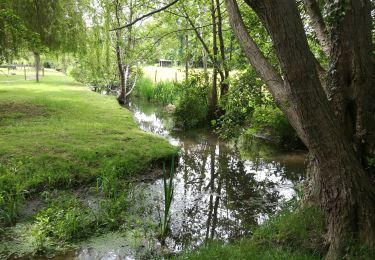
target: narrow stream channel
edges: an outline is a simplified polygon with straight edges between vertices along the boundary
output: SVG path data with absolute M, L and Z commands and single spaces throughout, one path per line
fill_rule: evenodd
M 243 151 L 237 143 L 228 143 L 218 140 L 218 136 L 207 130 L 197 130 L 185 132 L 167 130 L 172 128 L 172 120 L 162 107 L 142 101 L 134 101 L 129 106 L 138 124 L 143 130 L 157 134 L 168 139 L 171 144 L 179 146 L 180 152 L 174 180 L 175 193 L 171 213 L 171 234 L 167 241 L 168 248 L 174 252 L 194 248 L 202 244 L 206 239 L 218 239 L 226 242 L 251 234 L 254 227 L 266 219 L 268 215 L 275 213 L 280 207 L 280 203 L 291 198 L 296 194 L 297 188 L 303 177 L 305 153 L 278 151 L 275 147 L 266 146 L 252 142 Z M 147 189 L 162 200 L 163 180 L 157 180 L 148 184 Z
M 250 236 L 255 227 L 280 209 L 281 203 L 295 196 L 304 174 L 305 152 L 279 150 L 273 146 L 252 140 L 233 142 L 220 141 L 217 135 L 206 129 L 201 129 L 190 131 L 173 130 L 172 117 L 163 107 L 136 99 L 129 106 L 139 127 L 145 131 L 154 133 L 165 138 L 173 145 L 181 147 L 173 181 L 174 189 L 174 197 L 171 209 L 170 233 L 166 241 L 166 248 L 162 248 L 156 237 L 155 228 L 162 214 L 164 196 L 163 179 L 156 179 L 135 184 L 132 190 L 134 204 L 132 208 L 139 208 L 142 216 L 136 215 L 140 227 L 126 227 L 126 231 L 112 232 L 92 238 L 77 245 L 77 249 L 52 258 L 57 260 L 64 259 L 106 260 L 129 259 L 148 259 L 161 255 L 161 251 L 169 253 L 176 253 L 186 250 L 191 250 L 211 239 L 229 242 L 246 236 Z M 89 204 L 95 204 L 99 198 L 89 197 L 83 199 Z M 20 223 L 18 226 L 28 225 Z M 29 257 L 15 259 L 29 259 Z M 38 257 L 32 259 L 46 259 Z

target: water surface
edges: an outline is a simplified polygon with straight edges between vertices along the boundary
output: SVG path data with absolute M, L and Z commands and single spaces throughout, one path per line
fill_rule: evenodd
M 170 143 L 180 147 L 179 157 L 174 180 L 174 199 L 171 210 L 171 234 L 167 241 L 168 248 L 175 252 L 193 248 L 203 243 L 208 239 L 218 239 L 226 242 L 245 236 L 250 236 L 254 227 L 261 223 L 270 215 L 280 209 L 280 204 L 296 195 L 299 184 L 303 178 L 305 153 L 281 151 L 272 146 L 253 141 L 246 141 L 229 143 L 219 140 L 217 135 L 206 129 L 187 131 L 173 130 L 172 118 L 162 107 L 138 100 L 129 105 L 138 124 L 143 130 L 157 134 L 168 139 Z M 154 197 L 153 202 L 157 201 L 161 204 L 156 207 L 162 208 L 163 194 L 163 180 L 157 180 L 145 185 L 149 195 Z

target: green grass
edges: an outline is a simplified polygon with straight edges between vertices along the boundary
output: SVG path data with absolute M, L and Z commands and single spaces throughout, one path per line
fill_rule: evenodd
M 109 173 L 125 178 L 131 175 L 140 173 L 148 168 L 151 163 L 176 155 L 177 149 L 169 145 L 167 141 L 148 133 L 141 131 L 134 122 L 132 115 L 129 111 L 119 106 L 114 97 L 104 96 L 91 92 L 84 86 L 76 82 L 71 78 L 59 73 L 51 71 L 46 71 L 46 75 L 39 84 L 34 81 L 23 81 L 14 76 L 0 76 L 0 224 L 14 221 L 17 206 L 20 202 L 20 197 L 54 188 L 65 189 L 89 183 L 95 181 L 98 176 L 102 177 Z
M 264 249 L 254 246 L 249 240 L 244 240 L 235 244 L 228 245 L 224 245 L 220 243 L 210 243 L 209 245 L 191 253 L 179 257 L 178 259 L 203 260 L 209 259 L 212 260 L 255 260 L 271 260 L 275 259 L 282 260 L 316 260 L 321 259 L 309 255 L 287 251 L 276 247 L 274 248 Z
M 251 238 L 246 238 L 236 242 L 226 245 L 214 241 L 200 248 L 196 251 L 179 256 L 179 259 L 266 259 L 296 259 L 307 260 L 321 259 L 325 249 L 323 243 L 324 225 L 324 219 L 320 211 L 312 207 L 297 207 L 297 202 L 293 201 L 292 207 L 285 208 L 278 214 L 272 217 L 255 230 Z

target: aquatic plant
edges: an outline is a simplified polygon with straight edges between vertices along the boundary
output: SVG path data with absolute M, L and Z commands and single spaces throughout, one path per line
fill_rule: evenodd
M 176 88 L 173 82 L 167 81 L 161 81 L 157 83 L 154 90 L 154 98 L 159 102 L 164 105 L 171 104 L 173 104 L 177 98 L 177 95 Z
M 162 219 L 160 221 L 160 240 L 163 245 L 165 243 L 165 239 L 167 235 L 169 230 L 170 218 L 170 210 L 173 198 L 174 190 L 173 186 L 174 168 L 174 157 L 172 157 L 171 164 L 170 174 L 168 179 L 166 168 L 165 165 L 165 161 L 163 164 L 163 171 L 164 193 L 164 215 Z
M 153 83 L 150 79 L 143 77 L 139 79 L 136 85 L 136 87 L 134 91 L 134 94 L 139 97 L 144 98 L 149 101 L 154 98 L 154 87 Z

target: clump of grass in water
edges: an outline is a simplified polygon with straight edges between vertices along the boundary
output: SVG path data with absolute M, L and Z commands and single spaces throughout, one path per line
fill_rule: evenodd
M 160 220 L 160 241 L 162 245 L 165 245 L 165 240 L 168 234 L 170 221 L 170 210 L 173 198 L 174 190 L 173 186 L 174 168 L 174 157 L 172 157 L 170 175 L 168 179 L 166 168 L 165 165 L 165 161 L 163 164 L 163 170 L 164 192 L 164 214 L 163 219 Z

